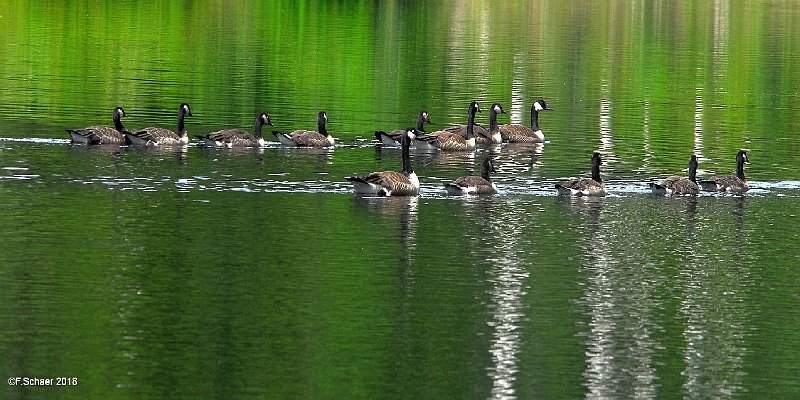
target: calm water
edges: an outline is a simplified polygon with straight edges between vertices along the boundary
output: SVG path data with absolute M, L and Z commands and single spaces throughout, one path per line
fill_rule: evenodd
M 797 133 L 800 127 L 800 3 L 775 1 L 411 2 L 332 2 L 54 4 L 0 1 L 0 299 L 0 371 L 3 377 L 78 378 L 76 387 L 4 386 L 0 398 L 522 398 L 800 398 L 800 145 Z M 488 106 L 497 101 L 509 112 L 499 122 L 527 123 L 532 99 L 545 98 L 555 110 L 539 118 L 549 142 L 539 147 L 506 145 L 461 155 L 412 151 L 412 163 L 423 184 L 419 199 L 354 198 L 344 176 L 400 168 L 399 150 L 373 146 L 372 131 L 412 125 L 419 109 L 429 110 L 434 129 L 465 121 L 469 100 L 481 101 L 478 123 L 488 124 Z M 272 144 L 261 150 L 151 149 L 71 146 L 63 129 L 109 123 L 113 106 L 125 106 L 127 127 L 174 126 L 178 103 L 191 103 L 190 135 L 231 127 L 251 128 L 257 112 L 268 111 L 277 129 L 312 128 L 318 110 L 326 110 L 339 145 L 331 150 L 286 149 Z M 645 183 L 651 178 L 684 172 L 690 153 L 700 156 L 700 177 L 732 172 L 738 148 L 751 150 L 746 172 L 753 188 L 745 196 L 652 197 Z M 602 199 L 557 199 L 552 185 L 565 177 L 588 175 L 591 151 L 602 151 L 610 195 Z M 447 198 L 441 184 L 477 170 L 485 155 L 497 156 L 499 195 L 483 198 Z

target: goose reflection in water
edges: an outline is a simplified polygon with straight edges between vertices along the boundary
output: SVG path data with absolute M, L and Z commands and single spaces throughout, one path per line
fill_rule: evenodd
M 626 207 L 619 205 L 619 201 L 600 197 L 560 197 L 555 201 L 576 215 L 565 222 L 569 227 L 569 235 L 577 235 L 574 252 L 579 255 L 573 259 L 581 263 L 578 269 L 583 281 L 583 293 L 577 302 L 586 312 L 586 324 L 580 336 L 585 337 L 586 357 L 583 376 L 588 398 L 654 398 L 657 392 L 656 361 L 654 357 L 659 347 L 653 336 L 658 329 L 654 315 L 658 309 L 655 290 L 658 274 L 649 261 L 641 256 L 643 243 L 636 241 L 635 237 L 638 233 L 614 223 L 620 217 L 613 215 Z M 617 248 L 619 243 L 624 243 L 625 247 Z M 628 268 L 635 264 L 638 268 Z
M 277 149 L 283 155 L 299 160 L 308 160 L 326 164 L 330 162 L 334 151 L 334 147 L 296 147 L 284 146 Z
M 681 374 L 685 379 L 682 388 L 688 398 L 734 397 L 743 390 L 745 358 L 750 351 L 746 346 L 746 338 L 753 328 L 749 326 L 756 318 L 749 313 L 746 303 L 753 283 L 749 267 L 753 265 L 755 257 L 751 251 L 751 243 L 747 228 L 744 222 L 748 198 L 744 196 L 730 197 L 705 197 L 700 211 L 703 218 L 697 221 L 697 228 L 689 232 L 691 250 L 677 278 L 679 295 L 682 300 L 677 314 L 685 320 L 683 335 L 685 346 L 682 350 L 685 366 Z M 715 260 L 716 268 L 708 269 L 708 259 Z M 709 222 L 717 228 L 713 231 L 703 229 Z M 696 243 L 711 243 L 704 246 L 695 246 Z
M 398 231 L 398 238 L 406 263 L 410 263 L 414 256 L 416 247 L 416 235 L 419 200 L 419 196 L 394 196 L 386 197 L 364 196 L 352 196 L 353 204 L 358 208 L 366 210 L 381 215 L 385 221 L 385 226 L 394 226 L 396 220 Z
M 123 149 L 129 152 L 135 151 L 161 155 L 174 158 L 174 159 L 178 165 L 186 165 L 188 158 L 188 146 L 131 146 Z
M 530 260 L 536 258 L 538 250 L 534 243 L 535 238 L 525 232 L 525 227 L 529 226 L 529 215 L 519 213 L 515 208 L 501 207 L 503 201 L 494 196 L 465 196 L 453 199 L 455 205 L 466 224 L 465 230 L 468 234 L 465 246 L 469 253 L 467 259 L 484 260 L 486 293 L 488 299 L 485 306 L 488 319 L 486 323 L 491 329 L 490 345 L 488 350 L 491 362 L 486 371 L 488 377 L 492 382 L 491 397 L 499 399 L 515 398 L 520 366 L 520 354 L 524 345 L 522 329 L 528 314 L 528 308 L 525 300 L 527 284 L 530 277 Z

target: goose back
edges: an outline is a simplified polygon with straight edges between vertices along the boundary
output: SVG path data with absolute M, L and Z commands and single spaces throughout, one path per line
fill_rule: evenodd
M 411 167 L 409 150 L 412 136 L 417 134 L 412 129 L 408 129 L 405 135 L 401 137 L 402 156 L 403 172 L 387 171 L 375 172 L 359 176 L 346 177 L 346 180 L 352 183 L 356 194 L 361 195 L 394 196 L 416 196 L 419 192 L 419 179 Z
M 474 133 L 474 120 L 476 112 L 481 112 L 477 101 L 472 101 L 469 106 L 468 111 L 468 115 L 466 129 L 466 134 L 463 136 L 456 132 L 450 132 L 446 130 L 442 130 L 425 135 L 417 136 L 417 143 L 425 143 L 431 147 L 446 151 L 467 151 L 475 149 L 476 141 Z
M 559 195 L 584 196 L 605 196 L 607 193 L 605 185 L 600 175 L 600 167 L 602 160 L 601 156 L 598 152 L 594 152 L 592 158 L 592 178 L 582 178 L 572 179 L 556 184 L 556 188 Z
M 700 185 L 704 191 L 718 191 L 732 193 L 742 193 L 749 190 L 749 184 L 744 173 L 744 164 L 749 162 L 749 158 L 747 152 L 744 150 L 740 150 L 736 156 L 737 165 L 736 169 L 737 175 L 721 175 L 713 176 L 705 181 L 700 181 Z
M 661 181 L 660 183 L 650 182 L 650 187 L 653 194 L 680 195 L 691 194 L 695 194 L 699 193 L 699 187 L 696 181 L 696 173 L 698 165 L 697 157 L 693 154 L 690 158 L 688 166 L 688 177 L 674 176 L 670 176 Z
M 282 144 L 290 146 L 309 147 L 329 147 L 334 145 L 335 141 L 333 137 L 327 132 L 326 126 L 328 118 L 325 111 L 319 111 L 317 118 L 318 131 L 302 130 L 296 130 L 289 133 L 285 133 L 277 131 L 272 132 Z
M 502 143 L 502 138 L 497 121 L 497 113 L 505 114 L 505 112 L 499 103 L 494 103 L 490 109 L 489 126 L 488 131 L 486 128 L 478 129 L 477 124 L 475 128 L 476 144 L 498 144 Z
M 163 145 L 172 146 L 179 145 L 177 146 L 187 145 L 189 141 L 184 121 L 185 117 L 193 115 L 189 106 L 186 102 L 180 105 L 178 113 L 178 133 L 174 132 L 168 129 L 156 127 L 149 127 L 132 132 L 126 133 L 132 144 L 144 146 L 158 146 Z
M 198 135 L 197 137 L 203 141 L 205 145 L 213 147 L 243 147 L 264 146 L 265 142 L 262 133 L 263 125 L 267 125 L 272 126 L 272 121 L 267 113 L 261 113 L 257 118 L 255 122 L 253 134 L 241 129 L 230 129 L 213 132 L 206 135 Z
M 527 127 L 519 124 L 503 124 L 498 127 L 503 140 L 512 143 L 545 143 L 545 138 L 538 124 L 539 111 L 551 111 L 553 110 L 544 100 L 540 99 L 533 102 L 531 109 L 531 127 Z
M 483 162 L 481 168 L 481 176 L 466 176 L 457 178 L 453 183 L 444 184 L 448 195 L 472 195 L 493 194 L 497 194 L 497 187 L 491 180 L 490 173 L 496 172 L 494 166 L 493 160 L 488 156 Z
M 376 131 L 374 132 L 376 139 L 384 145 L 389 146 L 396 146 L 400 145 L 401 137 L 406 133 L 407 129 L 397 129 L 390 132 L 380 131 Z M 425 134 L 424 125 L 426 123 L 431 124 L 428 112 L 423 110 L 418 115 L 416 123 L 416 131 L 420 134 Z M 416 138 L 416 133 L 411 137 L 412 141 Z
M 96 126 L 92 126 L 80 129 L 67 129 L 66 131 L 70 136 L 72 142 L 76 143 L 92 145 L 109 144 L 130 144 L 125 134 L 126 131 L 121 121 L 121 117 L 126 117 L 127 115 L 122 107 L 116 107 L 113 112 L 112 117 L 114 123 L 114 127 Z

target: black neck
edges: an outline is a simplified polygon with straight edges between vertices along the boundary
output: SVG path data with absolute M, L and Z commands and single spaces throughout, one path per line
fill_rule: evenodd
M 497 113 L 493 108 L 490 112 L 490 130 L 489 128 L 490 133 L 492 133 L 496 132 L 499 128 L 498 129 L 497 118 Z
M 325 123 L 324 119 L 323 119 L 318 122 L 318 129 L 319 133 L 325 136 L 327 136 L 328 135 L 326 127 L 326 123 Z
M 487 158 L 487 160 L 482 164 L 481 171 L 481 177 L 487 181 L 491 181 L 490 176 L 490 163 Z
M 696 177 L 697 163 L 695 162 L 690 162 L 689 165 L 689 170 L 688 179 L 692 182 L 696 184 Z
M 121 117 L 120 113 L 116 112 L 115 112 L 113 116 L 113 120 L 115 128 L 118 132 L 124 132 L 124 128 L 121 122 Z
M 413 170 L 411 166 L 410 159 L 410 148 L 411 140 L 405 132 L 401 140 L 402 152 L 403 174 L 407 176 L 413 173 Z
M 592 164 L 592 178 L 593 180 L 598 182 L 602 182 L 602 180 L 600 174 L 600 163 L 598 159 L 593 159 Z
M 467 122 L 466 133 L 464 138 L 468 140 L 474 138 L 474 126 L 473 128 L 475 115 L 473 110 L 470 110 L 468 114 L 468 118 Z
M 535 132 L 540 130 L 538 123 L 538 118 L 539 110 L 538 112 L 535 108 L 531 108 L 531 126 L 533 131 Z
M 186 131 L 184 121 L 185 113 L 183 109 L 181 109 L 179 113 L 178 120 L 178 135 L 182 137 L 186 134 Z
M 422 132 L 424 132 L 424 124 L 425 120 L 423 114 L 421 113 L 418 115 L 416 127 L 417 131 Z
M 740 156 L 741 157 L 737 157 L 737 169 L 736 167 L 737 176 L 740 180 L 745 181 L 744 166 L 744 157 Z
M 262 127 L 264 123 L 261 117 L 259 116 L 256 121 L 255 124 L 254 132 L 254 136 L 259 139 L 262 138 Z

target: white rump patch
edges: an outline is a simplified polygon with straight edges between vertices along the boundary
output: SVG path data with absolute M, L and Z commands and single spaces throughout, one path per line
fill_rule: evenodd
M 418 177 L 415 172 L 412 172 L 408 177 L 409 181 L 410 181 L 414 188 L 419 189 L 420 185 L 420 183 Z

